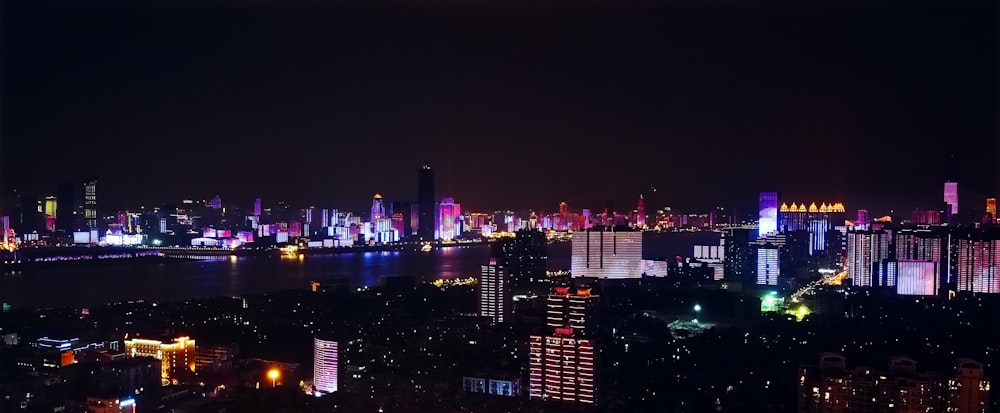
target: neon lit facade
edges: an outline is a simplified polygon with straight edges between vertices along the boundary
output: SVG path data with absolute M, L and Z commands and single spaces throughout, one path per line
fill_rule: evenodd
M 991 222 L 997 222 L 996 212 L 997 204 L 997 198 L 988 198 L 986 201 L 986 212 L 989 216 Z
M 597 398 L 596 372 L 597 360 L 596 343 L 588 334 L 592 329 L 595 320 L 598 296 L 591 294 L 591 290 L 584 288 L 571 292 L 569 287 L 558 287 L 548 296 L 546 324 L 555 332 L 549 335 L 533 335 L 529 337 L 529 399 L 537 399 L 575 403 L 594 404 Z
M 499 264 L 495 258 L 491 258 L 489 264 L 482 266 L 480 281 L 478 285 L 479 293 L 479 310 L 480 316 L 488 318 L 494 323 L 502 323 L 510 321 L 511 312 L 512 308 L 509 271 L 504 265 Z
M 386 218 L 386 214 L 381 194 L 376 193 L 373 197 L 370 219 L 372 223 L 377 222 L 382 218 Z
M 758 246 L 757 253 L 757 274 L 756 285 L 768 285 L 772 286 L 777 285 L 777 279 L 780 274 L 779 259 L 779 246 L 771 245 Z
M 313 382 L 317 393 L 322 394 L 328 394 L 338 391 L 338 342 L 331 340 L 327 340 L 316 338 L 314 340 L 314 378 Z
M 761 192 L 759 200 L 758 238 L 763 237 L 778 230 L 778 194 L 775 192 Z
M 882 284 L 881 275 L 881 262 L 888 258 L 888 234 L 880 231 L 848 231 L 847 239 L 848 276 L 852 279 L 855 286 L 863 286 L 870 287 Z
M 98 216 L 96 190 L 97 182 L 97 178 L 89 178 L 84 183 L 84 216 L 86 226 L 91 229 L 98 229 Z
M 635 222 L 637 227 L 642 228 L 646 226 L 646 214 L 645 201 L 643 195 L 640 194 L 637 205 L 636 220 Z
M 436 217 L 437 229 L 437 238 L 444 241 L 451 241 L 458 235 L 456 231 L 456 220 L 460 213 L 459 207 L 452 198 L 444 198 L 438 205 Z
M 1000 240 L 992 239 L 958 239 L 956 243 L 957 259 L 957 291 L 968 291 L 976 293 L 984 293 L 995 294 L 1000 293 Z
M 928 296 L 935 295 L 937 291 L 937 282 L 938 266 L 937 262 L 908 260 L 901 260 L 887 263 L 887 278 L 894 280 L 897 294 L 902 295 L 911 295 Z
M 573 233 L 572 246 L 571 271 L 573 277 L 588 277 L 617 279 L 626 278 L 640 278 L 642 273 L 642 232 L 636 231 L 584 231 Z
M 945 182 L 944 187 L 944 192 L 943 201 L 950 206 L 950 212 L 953 216 L 958 213 L 958 182 Z

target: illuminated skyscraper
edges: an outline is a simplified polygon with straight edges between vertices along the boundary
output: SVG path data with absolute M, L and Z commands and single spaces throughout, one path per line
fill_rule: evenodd
M 775 192 L 761 192 L 759 201 L 758 238 L 763 237 L 778 230 L 778 194 Z
M 221 209 L 222 205 L 222 201 L 220 196 L 216 195 L 210 202 L 209 206 L 213 209 L 217 209 L 215 210 Z
M 99 217 L 97 199 L 97 178 L 93 177 L 84 181 L 84 211 L 85 225 L 90 229 L 98 229 L 99 221 Z
M 338 391 L 338 342 L 333 340 L 317 338 L 314 338 L 314 378 L 313 382 L 317 395 L 329 394 Z
M 641 193 L 637 203 L 636 220 L 635 222 L 637 227 L 642 228 L 646 226 L 646 209 L 644 197 Z
M 529 337 L 529 398 L 564 402 L 594 404 L 597 398 L 597 344 L 591 336 L 596 317 L 597 297 L 587 288 L 578 289 L 575 293 L 571 293 L 569 287 L 557 287 L 547 301 L 547 326 L 554 329 L 554 333 L 550 335 L 533 335 Z
M 261 198 L 256 198 L 254 202 L 253 209 L 253 215 L 260 217 L 262 213 L 262 209 Z
M 949 182 L 944 183 L 944 194 L 943 198 L 944 202 L 950 206 L 950 214 L 954 215 L 958 214 L 958 182 Z
M 380 219 L 386 217 L 386 212 L 383 203 L 382 196 L 377 193 L 373 196 L 370 219 L 371 223 L 376 223 Z
M 986 201 L 986 212 L 991 222 L 997 222 L 996 210 L 997 204 L 997 198 L 988 198 Z
M 444 241 L 452 241 L 457 235 L 455 226 L 458 213 L 458 205 L 454 203 L 454 199 L 445 197 L 439 204 L 437 208 L 437 217 L 436 222 L 438 223 L 437 238 Z
M 866 230 L 869 223 L 869 215 L 867 210 L 863 209 L 859 209 L 857 212 L 857 216 L 856 221 L 854 224 L 855 227 L 859 227 Z
M 425 164 L 419 171 L 418 180 L 418 186 L 417 203 L 419 212 L 418 221 L 418 236 L 426 240 L 434 239 L 435 233 L 435 218 L 436 214 L 435 205 L 434 173 L 429 164 Z
M 780 275 L 779 247 L 776 245 L 762 245 L 757 247 L 757 274 L 756 285 L 768 285 L 772 286 L 777 285 L 778 278 Z
M 579 232 L 573 234 L 572 245 L 571 272 L 573 277 L 618 278 L 641 278 L 642 244 L 642 232 L 636 231 L 596 231 L 588 230 Z
M 511 282 L 508 269 L 495 258 L 491 258 L 489 264 L 482 265 L 480 278 L 478 286 L 479 294 L 479 312 L 480 316 L 489 318 L 492 323 L 502 323 L 510 321 L 512 307 L 511 296 Z
M 651 227 L 655 227 L 658 222 L 658 212 L 659 204 L 657 204 L 657 189 L 651 186 L 645 194 L 645 205 L 647 212 L 647 216 L 646 223 Z

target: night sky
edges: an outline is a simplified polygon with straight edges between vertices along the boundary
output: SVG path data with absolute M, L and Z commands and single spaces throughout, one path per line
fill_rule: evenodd
M 215 195 L 246 205 L 253 199 L 362 209 L 376 191 L 391 200 L 416 200 L 417 169 L 427 160 L 437 170 L 437 197 L 453 196 L 465 209 L 532 208 L 553 211 L 561 200 L 575 208 L 601 208 L 611 201 L 621 209 L 633 209 L 637 195 L 651 184 L 659 188 L 660 201 L 685 212 L 717 206 L 751 207 L 759 191 L 776 190 L 787 200 L 844 201 L 849 211 L 926 208 L 940 204 L 947 155 L 955 155 L 962 205 L 981 208 L 986 195 L 1000 195 L 998 114 L 997 7 L 989 4 L 912 5 L 893 1 L 860 7 L 861 2 L 787 2 L 749 7 L 714 1 L 655 6 L 631 2 L 543 2 L 411 3 L 347 3 L 259 2 L 239 9 L 220 2 L 137 8 L 111 4 L 71 7 L 52 2 L 6 1 L 2 14 L 3 145 L 0 186 L 38 195 L 54 194 L 57 182 L 101 176 L 100 203 L 112 209 Z

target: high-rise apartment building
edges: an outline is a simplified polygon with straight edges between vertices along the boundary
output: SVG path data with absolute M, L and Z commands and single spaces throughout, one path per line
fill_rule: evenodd
M 1000 293 L 1000 241 L 997 237 L 986 234 L 974 234 L 960 237 L 954 241 L 954 246 L 957 256 L 956 278 L 958 291 L 967 291 L 975 293 L 986 293 L 995 294 Z
M 996 198 L 988 198 L 986 201 L 986 213 L 990 222 L 995 223 L 998 221 L 996 216 L 997 200 Z
M 882 279 L 881 262 L 889 258 L 889 235 L 883 231 L 848 231 L 847 236 L 848 277 L 852 279 L 855 286 L 864 286 L 868 287 L 884 285 L 888 281 Z
M 334 340 L 317 337 L 314 340 L 314 385 L 316 394 L 320 395 L 332 393 L 338 391 L 338 342 Z
M 489 263 L 482 266 L 480 279 L 478 284 L 479 300 L 479 315 L 490 319 L 492 323 L 502 323 L 510 321 L 512 309 L 511 283 L 508 269 L 495 258 L 491 258 Z
M 637 231 L 589 230 L 573 233 L 572 246 L 571 271 L 573 277 L 618 278 L 640 278 L 642 273 L 642 232 Z
M 945 408 L 940 411 L 960 413 L 985 413 L 989 411 L 990 379 L 985 376 L 983 365 L 975 360 L 967 359 L 958 359 L 956 363 L 955 369 L 948 377 L 944 396 L 945 402 Z
M 418 192 L 417 196 L 418 214 L 417 222 L 418 228 L 417 235 L 425 240 L 430 240 L 434 239 L 435 231 L 435 218 L 436 214 L 435 203 L 434 173 L 429 164 L 425 164 L 420 170 L 418 176 Z
M 183 371 L 195 372 L 196 362 L 195 340 L 188 337 L 179 337 L 170 342 L 159 340 L 136 338 L 129 339 L 124 341 L 126 354 L 130 357 L 139 357 L 148 356 L 153 357 L 161 361 L 161 375 L 164 380 L 174 378 Z
M 96 177 L 91 177 L 84 181 L 84 217 L 86 227 L 92 230 L 99 229 L 99 215 L 97 199 L 97 185 L 98 181 Z
M 597 399 L 597 347 L 594 339 L 598 296 L 591 294 L 590 288 L 580 288 L 572 292 L 569 287 L 558 287 L 548 296 L 546 325 L 554 332 L 547 335 L 533 335 L 529 337 L 529 398 L 536 399 L 576 403 L 593 404 Z
M 778 230 L 778 214 L 779 210 L 778 201 L 778 192 L 761 192 L 759 201 L 758 238 L 763 237 Z
M 780 275 L 780 250 L 779 246 L 771 244 L 757 246 L 756 252 L 757 261 L 756 285 L 764 285 L 773 286 L 777 285 L 778 279 Z
M 938 289 L 939 273 L 938 263 L 934 261 L 900 260 L 886 261 L 884 270 L 886 274 L 887 286 L 895 286 L 897 295 L 910 295 L 929 296 L 937 294 Z

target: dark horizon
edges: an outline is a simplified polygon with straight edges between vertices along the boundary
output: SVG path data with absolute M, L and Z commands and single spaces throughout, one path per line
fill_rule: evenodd
M 562 200 L 574 208 L 602 208 L 611 200 L 618 210 L 632 210 L 638 195 L 651 185 L 659 188 L 659 202 L 684 212 L 701 212 L 717 206 L 749 208 L 761 191 L 779 191 L 787 201 L 843 201 L 849 210 L 902 211 L 939 206 L 949 155 L 956 156 L 961 209 L 982 208 L 986 197 L 1000 195 L 996 7 L 988 4 L 820 4 L 808 7 L 773 2 L 736 10 L 727 3 L 654 5 L 638 2 L 622 5 L 593 1 L 579 7 L 511 5 L 443 9 L 385 2 L 374 5 L 254 2 L 260 7 L 244 10 L 188 4 L 138 7 L 109 4 L 82 10 L 57 2 L 5 2 L 0 29 L 3 56 L 3 140 L 0 187 L 5 198 L 14 187 L 40 197 L 54 193 L 57 183 L 99 175 L 101 208 L 115 209 L 218 194 L 246 205 L 254 198 L 298 204 L 363 209 L 376 191 L 390 200 L 416 201 L 417 171 L 426 160 L 435 168 L 437 199 L 450 195 L 467 210 L 520 209 L 555 211 Z

